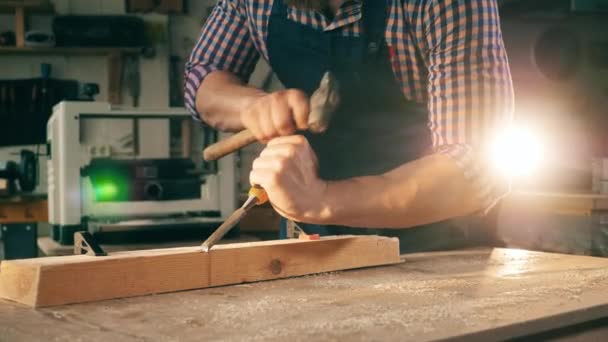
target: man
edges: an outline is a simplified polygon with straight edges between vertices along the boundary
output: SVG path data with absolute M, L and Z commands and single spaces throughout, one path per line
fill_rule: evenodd
M 407 235 L 406 229 L 488 210 L 507 190 L 508 184 L 495 176 L 488 161 L 488 148 L 494 131 L 510 122 L 512 107 L 512 89 L 508 63 L 502 40 L 496 0 L 220 0 L 205 25 L 187 66 L 185 88 L 187 105 L 194 115 L 220 130 L 235 131 L 248 127 L 267 146 L 253 164 L 250 181 L 265 188 L 275 209 L 285 218 L 307 224 L 306 229 L 323 233 L 354 233 L 362 231 L 354 227 L 375 228 L 385 232 L 395 229 Z M 310 96 L 326 71 L 331 71 L 340 83 L 341 104 L 326 133 L 319 135 L 306 134 Z M 245 84 L 260 56 L 267 60 L 287 90 L 268 94 Z M 404 245 L 414 245 L 411 235 Z

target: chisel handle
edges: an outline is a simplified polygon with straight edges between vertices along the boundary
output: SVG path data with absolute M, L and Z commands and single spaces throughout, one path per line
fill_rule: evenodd
M 268 195 L 264 189 L 258 185 L 253 185 L 255 186 L 252 186 L 248 193 L 249 197 L 255 197 L 257 200 L 255 204 L 260 205 L 264 204 L 269 201 L 269 199 Z

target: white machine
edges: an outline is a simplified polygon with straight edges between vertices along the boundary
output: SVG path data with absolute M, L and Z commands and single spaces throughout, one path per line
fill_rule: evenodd
M 62 102 L 55 106 L 47 127 L 47 137 L 49 146 L 48 177 L 49 221 L 53 228 L 53 238 L 63 244 L 71 244 L 74 231 L 87 230 L 93 233 L 103 231 L 130 230 L 145 227 L 164 227 L 178 225 L 196 225 L 215 226 L 222 222 L 237 208 L 237 175 L 235 155 L 228 156 L 217 162 L 207 163 L 202 161 L 201 152 L 205 146 L 216 141 L 221 136 L 218 132 L 193 122 L 188 112 L 184 109 L 147 110 L 116 107 L 100 102 Z

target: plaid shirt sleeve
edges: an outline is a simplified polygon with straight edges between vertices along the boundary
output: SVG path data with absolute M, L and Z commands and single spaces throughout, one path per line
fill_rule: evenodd
M 212 72 L 218 70 L 230 71 L 245 81 L 248 80 L 259 58 L 259 54 L 255 47 L 248 28 L 246 12 L 241 0 L 219 0 L 203 28 L 199 40 L 193 50 L 186 66 L 184 81 L 185 104 L 195 119 L 200 120 L 196 107 L 196 94 L 198 89 L 206 76 Z
M 428 63 L 428 85 L 430 122 L 435 150 L 452 158 L 462 169 L 466 177 L 474 186 L 486 212 L 503 196 L 509 191 L 510 185 L 508 180 L 499 176 L 491 165 L 489 148 L 496 131 L 511 123 L 513 108 L 513 92 L 510 71 L 500 28 L 497 0 L 429 0 L 423 20 L 424 33 Z

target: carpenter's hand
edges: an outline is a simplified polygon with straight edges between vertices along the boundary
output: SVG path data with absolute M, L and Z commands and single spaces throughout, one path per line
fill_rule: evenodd
M 321 223 L 327 214 L 326 196 L 327 183 L 318 177 L 318 162 L 317 158 L 305 137 L 298 135 L 275 138 L 270 141 L 259 157 L 254 162 L 250 177 L 251 184 L 260 185 L 265 189 L 274 208 L 285 218 L 300 222 L 311 223 Z
M 285 136 L 293 134 L 298 130 L 304 130 L 308 128 L 308 119 L 310 108 L 309 97 L 302 91 L 293 89 L 289 89 L 268 94 L 260 97 L 253 101 L 245 111 L 240 114 L 241 121 L 245 127 L 251 131 L 259 141 L 266 143 L 271 139 L 280 136 Z

